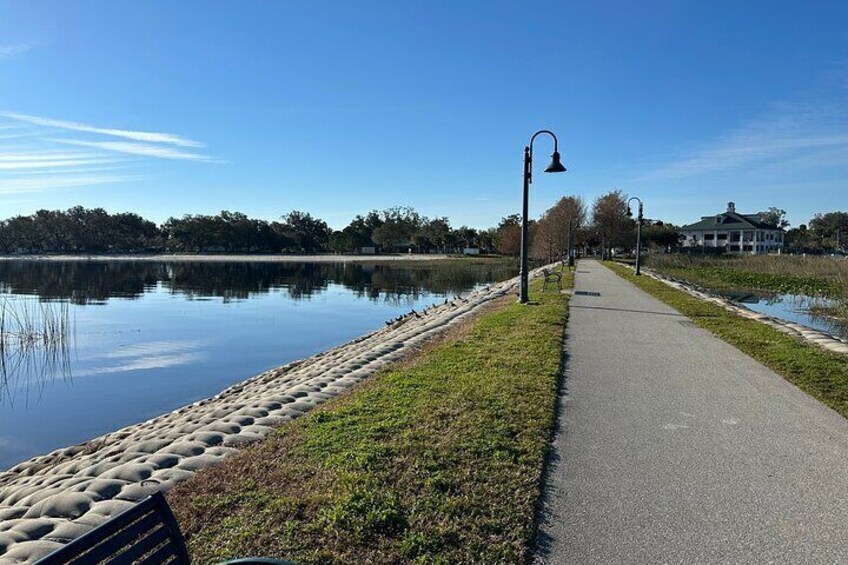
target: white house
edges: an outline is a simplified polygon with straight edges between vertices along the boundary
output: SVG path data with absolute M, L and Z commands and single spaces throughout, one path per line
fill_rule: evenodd
M 681 244 L 685 247 L 722 248 L 729 254 L 765 254 L 771 252 L 778 252 L 782 249 L 785 230 L 763 223 L 761 214 L 740 214 L 736 212 L 734 202 L 729 202 L 725 212 L 709 216 L 703 216 L 699 222 L 679 228 L 679 232 L 686 238 Z

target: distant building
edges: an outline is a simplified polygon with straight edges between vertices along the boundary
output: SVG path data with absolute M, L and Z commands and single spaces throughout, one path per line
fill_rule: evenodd
M 782 249 L 785 230 L 763 223 L 761 214 L 740 214 L 736 212 L 734 202 L 729 202 L 725 212 L 709 216 L 703 216 L 699 222 L 681 227 L 678 231 L 686 238 L 682 243 L 683 247 L 722 248 L 729 254 L 765 254 L 771 252 L 778 252 Z
M 479 255 L 480 253 L 480 249 L 475 247 L 467 247 L 463 248 L 463 254 L 466 255 Z

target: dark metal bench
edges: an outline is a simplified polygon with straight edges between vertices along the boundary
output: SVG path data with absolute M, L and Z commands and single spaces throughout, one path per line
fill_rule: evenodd
M 160 493 L 156 493 L 52 553 L 37 561 L 35 565 L 165 565 L 190 565 L 190 559 L 181 532 L 164 496 Z M 289 561 L 258 558 L 229 560 L 227 564 L 256 565 L 263 564 L 294 565 Z
M 542 270 L 544 278 L 543 290 L 546 290 L 549 283 L 556 283 L 559 290 L 562 290 L 562 273 L 557 271 L 551 271 L 546 268 Z

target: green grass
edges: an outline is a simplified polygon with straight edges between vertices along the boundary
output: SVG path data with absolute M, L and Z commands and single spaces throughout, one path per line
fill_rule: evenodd
M 409 360 L 372 378 L 347 395 L 331 401 L 302 418 L 279 428 L 266 439 L 201 474 L 168 494 L 195 563 L 208 563 L 241 556 L 283 557 L 299 563 L 515 563 L 526 561 L 534 535 L 534 520 L 546 447 L 553 429 L 568 297 L 556 292 L 540 293 L 538 284 L 533 286 L 535 305 L 519 307 L 510 297 L 453 335 Z
M 636 277 L 631 270 L 620 265 L 606 264 L 616 273 L 693 320 L 696 325 L 705 329 L 759 361 L 803 390 L 848 418 L 848 356 L 827 351 L 780 332 L 762 323 L 740 317 L 717 305 L 701 300 L 649 277 Z

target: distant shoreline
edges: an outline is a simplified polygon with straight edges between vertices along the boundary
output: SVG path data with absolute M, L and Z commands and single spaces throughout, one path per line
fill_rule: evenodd
M 118 261 L 157 262 L 251 262 L 284 263 L 294 262 L 301 263 L 344 263 L 367 262 L 386 262 L 452 260 L 465 259 L 462 257 L 439 254 L 350 255 L 317 254 L 319 255 L 237 254 L 123 254 L 118 255 L 104 254 L 80 255 L 63 254 L 61 255 L 1 255 L 0 261 L 64 262 L 74 261 L 87 262 Z

